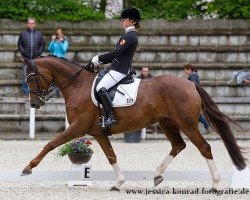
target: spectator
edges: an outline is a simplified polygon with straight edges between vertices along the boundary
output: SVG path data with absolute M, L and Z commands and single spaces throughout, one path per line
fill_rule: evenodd
M 29 59 L 33 59 L 41 55 L 44 50 L 45 44 L 44 38 L 42 33 L 35 28 L 36 27 L 36 23 L 34 18 L 28 18 L 27 23 L 27 30 L 21 32 L 19 36 L 18 43 L 18 48 L 20 52 L 23 57 Z M 29 91 L 28 87 L 26 83 L 26 67 L 27 66 L 23 65 L 22 72 L 22 85 L 23 91 L 25 95 L 29 95 Z
M 147 66 L 143 67 L 142 68 L 141 74 L 136 78 L 145 79 L 151 78 L 154 76 L 150 74 L 150 72 L 149 67 L 145 67 Z
M 188 74 L 188 80 L 189 80 L 199 85 L 200 83 L 199 77 L 197 69 L 192 66 L 191 64 L 187 64 L 186 66 L 185 64 L 184 71 L 187 76 Z M 208 134 L 210 132 L 209 125 L 207 121 L 203 115 L 201 114 L 199 118 L 199 123 L 200 121 L 203 125 L 206 131 L 205 133 Z
M 184 71 L 188 76 L 188 80 L 193 81 L 191 82 L 195 82 L 194 83 L 199 85 L 200 83 L 199 76 L 196 68 L 194 68 L 191 64 L 187 64 L 186 66 L 185 64 Z
M 65 58 L 65 55 L 68 50 L 69 43 L 68 42 L 64 36 L 64 35 L 61 29 L 60 28 L 56 30 L 55 34 L 51 36 L 51 42 L 49 44 L 48 50 L 54 55 L 60 58 Z M 52 84 L 51 86 L 54 90 L 55 92 L 53 96 L 60 97 L 60 91 L 58 87 L 56 85 Z
M 49 44 L 48 50 L 54 55 L 58 57 L 66 58 L 65 57 L 65 55 L 68 50 L 69 43 L 68 42 L 65 38 L 61 29 L 57 29 L 54 36 L 53 34 L 51 37 L 51 39 L 52 39 L 50 43 Z
M 232 74 L 231 80 L 227 82 L 228 86 L 230 84 L 236 83 L 240 85 L 241 84 L 245 85 L 249 85 L 250 83 L 250 72 L 243 70 L 237 70 L 239 71 L 234 71 Z
M 149 67 L 145 66 L 143 68 L 142 66 L 141 73 L 137 78 L 142 79 L 148 79 L 154 77 L 154 76 L 150 74 L 150 72 Z M 157 131 L 158 123 L 152 125 L 148 127 L 147 127 L 148 129 L 152 129 L 152 133 L 158 132 Z M 145 128 L 143 128 L 142 131 L 141 138 L 144 139 L 146 138 L 146 128 Z

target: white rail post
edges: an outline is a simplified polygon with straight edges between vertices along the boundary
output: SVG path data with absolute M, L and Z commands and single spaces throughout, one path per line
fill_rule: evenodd
M 68 119 L 67 118 L 67 114 L 65 114 L 65 131 L 69 126 Z
M 141 132 L 141 139 L 145 139 L 146 137 L 146 128 L 143 128 Z
M 30 106 L 30 112 L 29 127 L 29 136 L 31 139 L 35 139 L 35 108 L 31 108 Z

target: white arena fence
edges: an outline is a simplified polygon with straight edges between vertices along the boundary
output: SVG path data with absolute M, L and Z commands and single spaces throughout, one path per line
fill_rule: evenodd
M 29 135 L 30 139 L 35 139 L 35 108 L 31 108 L 30 106 L 30 110 L 29 123 Z M 69 124 L 67 119 L 67 115 L 65 113 L 65 128 L 69 127 Z
M 30 108 L 29 126 L 29 135 L 30 139 L 35 139 L 35 108 Z M 142 129 L 141 137 L 142 139 L 146 138 L 146 128 Z M 67 119 L 67 115 L 65 113 L 65 129 L 69 127 L 69 124 Z
M 80 185 L 87 185 L 87 182 L 98 181 L 116 181 L 117 179 L 116 175 L 114 171 L 92 171 L 92 165 L 85 165 L 87 164 L 80 165 L 76 164 L 72 164 L 71 170 L 61 171 L 42 171 L 34 170 L 31 175 L 21 176 L 21 170 L 0 170 L 0 180 L 3 181 L 65 181 L 69 181 L 69 186 Z M 230 181 L 230 188 L 237 189 L 241 188 L 245 188 L 250 189 L 250 172 L 248 168 L 241 171 L 235 169 L 230 171 L 220 171 L 221 181 Z M 164 180 L 167 181 L 212 181 L 211 176 L 209 171 L 168 171 L 164 173 Z M 154 179 L 155 171 L 123 171 L 126 181 L 152 181 L 152 184 Z

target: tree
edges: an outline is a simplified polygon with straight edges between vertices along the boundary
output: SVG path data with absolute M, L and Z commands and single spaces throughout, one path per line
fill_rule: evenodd
M 218 15 L 219 18 L 226 19 L 250 19 L 250 0 L 215 0 L 209 3 L 208 4 L 208 13 L 210 14 L 214 13 Z
M 203 18 L 207 16 L 212 16 L 212 18 L 216 18 L 216 17 L 220 18 L 233 19 L 250 19 L 250 0 L 146 0 L 148 1 L 142 0 L 124 0 L 126 6 L 127 5 L 134 6 L 140 9 L 143 19 L 161 18 L 166 19 L 186 19 L 190 17 L 193 18 Z
M 50 20 L 65 21 L 77 21 L 93 19 L 96 20 L 104 19 L 104 13 L 97 11 L 93 8 L 89 6 L 83 4 L 83 0 L 24 0 L 0 0 L 0 18 L 8 18 L 18 20 L 27 20 L 28 17 L 35 17 L 37 21 L 42 22 Z
M 185 19 L 189 16 L 197 17 L 201 16 L 202 11 L 198 9 L 197 4 L 202 0 L 146 0 L 148 1 L 140 0 L 130 0 L 130 5 L 139 8 L 141 11 L 142 18 L 147 19 L 153 18 L 174 19 Z

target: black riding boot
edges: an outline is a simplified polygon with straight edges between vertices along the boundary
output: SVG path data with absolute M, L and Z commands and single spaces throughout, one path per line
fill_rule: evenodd
M 116 126 L 114 125 L 118 122 L 115 119 L 113 112 L 113 105 L 108 93 L 107 91 L 104 87 L 102 88 L 98 91 L 99 98 L 100 96 L 102 103 L 102 105 L 107 113 L 107 117 L 104 122 L 104 126 L 107 127 L 111 127 Z

